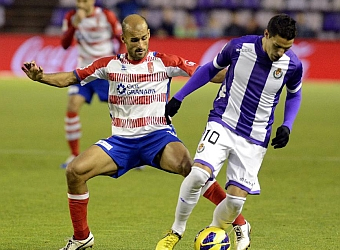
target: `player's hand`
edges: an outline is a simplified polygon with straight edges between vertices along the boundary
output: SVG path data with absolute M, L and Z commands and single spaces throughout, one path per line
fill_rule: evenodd
M 75 13 L 73 20 L 72 19 L 72 24 L 76 29 L 78 26 L 80 22 L 81 24 L 81 22 L 86 16 L 86 11 L 84 9 L 80 8 L 79 7 L 76 11 L 76 15 Z
M 181 101 L 180 101 L 173 97 L 166 105 L 165 108 L 165 116 L 168 124 L 171 124 L 171 117 L 173 117 L 178 111 L 181 105 Z
M 272 141 L 271 145 L 274 146 L 274 149 L 281 148 L 282 148 L 286 146 L 289 140 L 290 131 L 288 127 L 283 125 L 279 127 L 278 126 L 276 133 L 276 137 L 272 139 Z
M 39 68 L 36 64 L 35 61 L 30 61 L 32 62 L 25 62 L 21 68 L 26 74 L 29 78 L 35 81 L 40 81 L 42 78 L 44 73 L 43 72 L 43 68 L 39 66 Z

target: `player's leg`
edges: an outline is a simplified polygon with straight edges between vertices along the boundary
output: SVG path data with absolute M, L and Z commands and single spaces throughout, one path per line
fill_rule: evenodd
M 175 216 L 175 220 L 171 228 L 171 231 L 162 239 L 158 243 L 155 250 L 169 250 L 173 249 L 182 236 L 184 232 L 186 227 L 186 223 L 193 209 L 197 203 L 201 194 L 202 188 L 213 175 L 213 171 L 205 165 L 200 163 L 195 163 L 193 167 L 190 169 L 190 173 L 186 176 L 181 185 L 179 195 Z M 173 143 L 169 143 L 165 148 L 163 152 L 162 157 L 165 163 L 162 165 L 162 169 L 165 166 L 171 167 L 171 163 L 170 165 L 166 164 L 169 163 L 168 159 L 172 159 L 172 162 L 178 155 L 176 150 L 181 149 L 177 145 Z M 214 191 L 222 192 L 216 195 L 219 199 L 223 199 L 225 196 L 225 191 L 221 188 L 217 188 L 213 191 L 211 190 L 217 185 L 216 181 L 215 184 L 211 186 L 207 189 L 212 188 L 209 192 L 213 193 Z M 220 167 L 222 167 L 223 163 L 223 159 L 219 162 L 221 162 Z M 210 197 L 215 197 L 212 193 L 211 195 Z M 190 158 L 190 166 L 192 161 Z
M 205 166 L 200 164 L 199 166 L 195 163 L 191 170 L 189 174 L 183 181 L 180 188 L 178 202 L 176 207 L 175 218 L 174 222 L 168 234 L 157 243 L 156 250 L 172 250 L 178 242 L 182 237 L 186 228 L 186 224 L 189 217 L 193 209 L 196 205 L 198 201 L 201 194 L 201 190 L 210 177 L 212 173 L 210 169 Z
M 163 250 L 172 249 L 179 240 L 184 232 L 187 219 L 198 200 L 201 194 L 216 205 L 222 201 L 226 196 L 225 190 L 223 190 L 214 178 L 209 178 L 211 175 L 211 168 L 205 167 L 201 164 L 199 165 L 204 171 L 198 171 L 198 175 L 196 170 L 192 171 L 191 168 L 192 164 L 192 160 L 187 149 L 186 149 L 182 143 L 169 142 L 161 153 L 161 167 L 171 172 L 178 172 L 178 166 L 182 166 L 179 169 L 187 169 L 183 172 L 187 174 L 190 165 L 190 174 L 186 177 L 181 186 L 180 197 L 184 198 L 186 202 L 182 203 L 178 205 L 178 211 L 176 208 L 176 217 L 172 229 L 157 245 L 156 249 Z M 244 219 L 242 215 L 239 215 L 238 220 L 239 223 L 243 223 Z M 186 189 L 193 183 L 194 187 Z M 202 172 L 204 176 L 201 176 Z
M 227 195 L 225 199 L 220 203 L 217 205 L 214 211 L 213 222 L 212 220 L 211 226 L 215 226 L 220 228 L 225 229 L 234 222 L 234 221 L 241 212 L 242 208 L 247 196 L 247 192 L 236 186 L 232 185 L 229 185 L 227 191 Z
M 217 205 L 223 200 L 226 198 L 226 193 L 224 189 L 217 183 L 216 179 L 209 179 L 209 180 L 206 184 L 202 189 L 201 193 L 204 197 L 212 202 L 216 205 Z M 243 226 L 243 225 L 247 224 L 247 222 L 241 213 L 239 215 L 232 224 L 233 224 L 234 228 L 234 229 L 239 231 L 239 227 Z
M 228 158 L 227 177 L 227 181 L 226 185 L 227 189 L 227 196 L 215 209 L 213 216 L 213 220 L 210 225 L 225 229 L 228 226 L 233 223 L 234 229 L 236 236 L 236 250 L 243 250 L 248 248 L 250 244 L 250 225 L 247 221 L 244 225 L 234 225 L 236 219 L 242 210 L 248 194 L 259 194 L 260 188 L 257 177 L 266 149 L 260 146 L 254 144 L 241 137 L 240 137 L 228 130 L 227 129 L 228 136 L 233 143 L 231 146 L 232 150 Z
M 141 160 L 139 158 L 138 143 L 139 139 L 129 139 L 116 136 L 112 136 L 109 138 L 100 140 L 78 156 L 67 166 L 66 173 L 68 188 L 69 205 L 71 217 L 74 229 L 74 235 L 63 250 L 68 250 L 83 249 L 83 246 L 88 247 L 93 244 L 93 236 L 90 232 L 87 222 L 87 207 L 89 199 L 89 194 L 86 182 L 93 177 L 100 175 L 106 175 L 117 179 L 131 169 L 142 164 Z
M 186 228 L 186 224 L 189 217 L 192 211 L 196 205 L 200 197 L 202 188 L 208 180 L 212 174 L 212 172 L 207 166 L 200 164 L 195 163 L 192 168 L 190 173 L 183 181 L 180 187 L 179 196 L 175 214 L 175 219 L 171 229 L 176 232 L 180 235 L 183 235 Z
M 185 177 L 190 173 L 193 161 L 188 150 L 178 138 L 175 134 L 170 131 L 167 130 L 154 133 L 147 140 L 149 145 L 153 145 L 151 152 L 147 152 L 147 155 L 149 155 L 153 158 L 150 165 L 158 167 L 169 172 L 180 174 Z M 225 197 L 225 192 L 218 184 L 218 183 L 212 179 L 209 183 L 208 187 L 204 189 L 203 195 L 217 205 Z M 143 147 L 144 148 L 148 148 L 147 146 Z
M 112 159 L 100 146 L 96 145 L 92 145 L 92 146 L 79 155 L 70 163 L 66 169 L 66 173 L 68 189 L 68 192 L 72 194 L 83 194 L 88 192 L 86 182 L 93 177 L 100 175 L 106 175 L 110 176 L 117 172 L 117 165 Z
M 114 175 L 117 171 L 117 166 L 110 156 L 100 147 L 96 145 L 94 145 L 76 157 L 73 161 L 69 163 L 66 169 L 66 174 L 68 189 L 68 200 L 71 219 L 74 231 L 73 237 L 69 241 L 63 249 L 67 250 L 80 249 L 92 246 L 94 242 L 94 238 L 90 231 L 87 220 L 87 208 L 89 200 L 89 192 L 86 183 L 89 179 L 99 175 Z
M 226 198 L 226 193 L 224 189 L 217 183 L 216 179 L 212 179 L 214 180 L 209 180 L 203 188 L 201 194 L 206 198 L 213 202 L 216 206 L 217 205 Z M 250 234 L 251 228 L 249 223 L 245 220 L 245 219 L 241 212 L 232 224 L 237 238 L 237 242 L 241 244 L 238 245 L 246 245 L 248 246 L 247 242 L 250 242 Z
M 213 222 L 209 225 L 221 228 L 226 230 L 232 223 L 235 234 L 235 250 L 246 250 L 250 245 L 250 233 L 251 229 L 250 224 L 246 221 L 241 225 L 236 225 L 235 220 L 240 217 L 243 206 L 246 200 L 247 193 L 243 190 L 236 186 L 230 185 L 226 191 L 229 192 L 224 200 L 219 204 L 216 207 L 213 214 Z M 234 195 L 229 194 L 233 193 Z
M 64 120 L 65 124 L 64 126 L 65 130 L 65 135 L 70 151 L 70 156 L 66 160 L 61 166 L 62 168 L 66 168 L 67 164 L 71 162 L 80 152 L 80 146 L 79 144 L 81 136 L 81 123 L 79 115 L 80 110 L 82 106 L 86 101 L 91 102 L 92 94 L 88 87 L 78 84 L 69 87 L 68 92 L 68 97 L 67 108 Z
M 188 150 L 183 144 L 182 142 L 176 141 L 172 141 L 174 142 L 169 142 L 158 156 L 160 158 L 159 163 L 162 169 L 166 170 L 167 171 L 179 174 L 185 177 L 190 173 L 192 164 L 193 163 L 192 159 Z
M 66 138 L 72 155 L 76 156 L 79 155 L 79 140 L 81 136 L 81 124 L 80 120 L 79 115 L 80 110 L 85 101 L 85 99 L 82 95 L 76 94 L 75 95 L 71 95 L 68 97 L 67 110 L 65 120 L 65 126 Z

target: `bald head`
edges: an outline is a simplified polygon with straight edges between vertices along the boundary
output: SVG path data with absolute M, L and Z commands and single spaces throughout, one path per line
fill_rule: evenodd
M 143 16 L 136 14 L 131 14 L 124 18 L 123 22 L 122 23 L 122 28 L 123 34 L 130 31 L 130 32 L 136 30 L 144 29 L 148 29 L 148 26 L 146 20 Z
M 145 18 L 137 14 L 133 14 L 128 16 L 123 20 L 122 25 L 123 34 L 122 34 L 121 38 L 127 49 L 128 53 L 128 59 L 136 61 L 143 59 L 147 55 L 149 44 L 150 35 L 150 31 L 146 22 Z

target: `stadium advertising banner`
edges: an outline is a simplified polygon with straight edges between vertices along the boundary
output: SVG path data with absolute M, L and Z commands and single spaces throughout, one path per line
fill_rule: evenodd
M 0 68 L 0 75 L 11 75 L 22 76 L 21 65 L 24 62 L 34 60 L 44 68 L 45 72 L 71 71 L 76 68 L 77 60 L 77 50 L 74 45 L 65 51 L 60 45 L 60 37 L 19 35 L 6 35 L 2 34 L 0 37 L 0 49 L 1 53 Z M 303 62 L 304 70 L 304 78 L 311 80 L 339 80 L 340 76 L 336 69 L 340 68 L 340 63 L 338 59 L 340 56 L 340 41 L 296 40 L 293 47 L 294 51 Z M 203 64 L 211 60 L 228 41 L 228 39 L 177 39 L 171 38 L 161 39 L 152 37 L 150 41 L 150 50 L 179 55 L 189 60 Z

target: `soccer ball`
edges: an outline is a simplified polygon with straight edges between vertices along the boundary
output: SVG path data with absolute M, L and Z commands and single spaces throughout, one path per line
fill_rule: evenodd
M 194 242 L 194 249 L 197 250 L 229 250 L 231 245 L 230 244 L 230 240 L 228 235 L 223 229 L 215 227 L 207 227 L 203 229 L 196 235 Z

